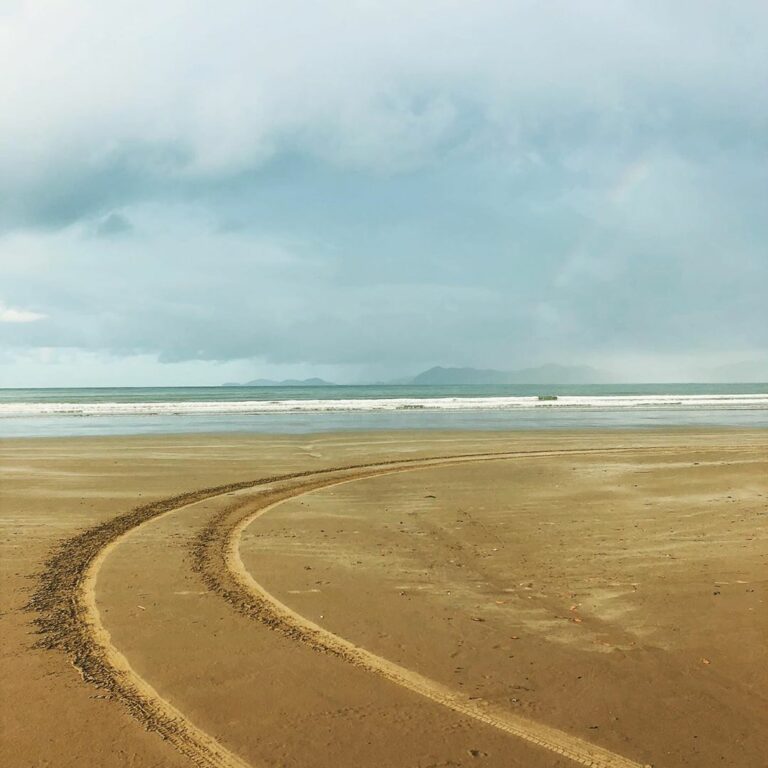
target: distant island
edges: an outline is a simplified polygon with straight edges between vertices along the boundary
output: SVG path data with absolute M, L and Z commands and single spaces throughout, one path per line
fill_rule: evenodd
M 607 383 L 612 380 L 606 373 L 588 366 L 565 366 L 554 364 L 548 364 L 536 367 L 507 371 L 466 367 L 446 367 L 436 366 L 413 376 L 385 382 L 377 382 L 381 385 L 439 386 L 529 384 L 558 385 Z M 329 387 L 338 385 L 319 378 L 275 380 L 259 378 L 243 383 L 227 383 L 222 386 L 275 387 Z
M 548 364 L 537 367 L 506 371 L 491 369 L 483 369 L 436 366 L 415 376 L 411 379 L 403 380 L 397 383 L 417 385 L 494 385 L 517 384 L 590 384 L 607 382 L 609 378 L 605 373 L 587 366 L 564 366 L 553 364 Z
M 292 379 L 287 379 L 279 381 L 268 379 L 256 379 L 242 383 L 230 382 L 223 384 L 223 386 L 264 387 L 279 386 L 316 387 L 335 386 L 335 384 L 319 378 L 310 378 L 302 380 Z

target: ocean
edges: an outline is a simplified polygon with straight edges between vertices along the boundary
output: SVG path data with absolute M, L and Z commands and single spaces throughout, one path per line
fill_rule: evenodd
M 0 389 L 0 437 L 154 434 L 210 432 L 301 433 L 385 429 L 472 429 L 476 430 L 531 429 L 626 428 L 693 426 L 768 427 L 768 383 L 750 384 L 662 384 L 451 386 L 369 385 L 314 387 L 181 387 L 145 388 Z

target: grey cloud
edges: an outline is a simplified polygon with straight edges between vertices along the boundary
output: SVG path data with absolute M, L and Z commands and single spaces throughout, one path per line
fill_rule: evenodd
M 545 264 L 537 275 L 525 259 L 502 263 L 481 263 L 466 281 L 435 282 L 441 273 L 415 281 L 413 273 L 400 275 L 399 281 L 344 283 L 327 263 L 313 266 L 298 258 L 281 262 L 239 254 L 214 234 L 194 252 L 163 262 L 162 247 L 120 263 L 125 244 L 106 242 L 72 272 L 73 261 L 65 257 L 49 276 L 48 319 L 22 328 L 0 328 L 0 341 L 8 345 L 106 350 L 121 354 L 153 353 L 166 362 L 258 357 L 276 363 L 388 365 L 393 368 L 418 365 L 425 360 L 456 360 L 470 364 L 518 364 L 539 356 L 576 358 L 631 349 L 664 352 L 716 351 L 733 347 L 756 348 L 768 346 L 766 329 L 763 287 L 768 283 L 768 266 L 756 256 L 748 269 L 730 270 L 728 256 L 701 250 L 690 259 L 673 252 L 611 252 L 612 240 L 591 242 L 587 251 L 603 253 L 603 262 L 573 268 L 567 283 L 557 283 L 558 271 Z M 15 282 L 14 294 L 43 296 L 39 280 Z
M 113 212 L 98 221 L 94 229 L 95 234 L 99 237 L 116 237 L 126 235 L 134 231 L 134 227 L 128 218 L 121 214 Z
M 0 211 L 0 228 L 10 229 L 19 228 L 60 229 L 80 220 L 102 215 L 114 208 L 137 200 L 179 195 L 181 191 L 178 178 L 190 158 L 177 144 L 149 144 L 145 142 L 131 142 L 120 145 L 102 156 L 92 157 L 64 157 L 53 161 L 39 172 L 17 182 L 12 173 L 0 181 L 0 191 L 8 202 Z
M 614 357 L 618 354 L 711 354 L 767 347 L 768 137 L 768 10 L 763 2 L 726 3 L 547 3 L 393 3 L 382 4 L 231 3 L 226 13 L 212 13 L 205 4 L 74 4 L 65 11 L 32 4 L 2 17 L 13 43 L 0 55 L 21 81 L 0 86 L 0 97 L 8 106 L 0 130 L 0 298 L 14 306 L 33 306 L 49 318 L 0 330 L 0 343 L 9 348 L 61 347 L 156 355 L 161 361 L 263 359 L 278 363 L 412 367 L 427 361 L 495 366 Z M 60 66 L 37 86 L 51 56 Z M 83 55 L 69 53 L 75 38 Z
M 759 23 L 767 21 L 764 3 L 741 3 L 737 12 L 725 5 L 631 3 L 609 6 L 601 2 L 548 4 L 486 2 L 470 8 L 451 3 L 425 2 L 420 12 L 398 16 L 396 2 L 389 10 L 338 3 L 269 5 L 232 2 L 224 15 L 185 3 L 129 7 L 120 3 L 12 13 L 3 21 L 13 33 L 7 56 L 30 76 L 48 66 L 47 56 L 57 55 L 59 71 L 43 86 L 2 90 L 11 116 L 0 128 L 2 190 L 9 203 L 3 206 L 4 227 L 62 226 L 120 205 L 155 199 L 185 199 L 214 194 L 224 186 L 241 186 L 243 175 L 258 174 L 277 157 L 296 155 L 331 167 L 381 175 L 404 174 L 455 160 L 457 154 L 517 163 L 532 155 L 573 164 L 585 150 L 611 146 L 629 156 L 660 144 L 678 153 L 706 156 L 719 147 L 760 143 L 763 153 L 768 111 L 763 75 L 768 61 Z M 82 56 L 66 54 L 74 35 Z M 29 132 L 44 120 L 46 130 Z M 132 33 L 143 39 L 137 48 Z

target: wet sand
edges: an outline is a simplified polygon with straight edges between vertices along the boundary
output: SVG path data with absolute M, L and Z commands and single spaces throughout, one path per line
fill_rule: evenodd
M 768 434 L 764 431 L 685 431 L 629 433 L 388 433 L 290 437 L 206 436 L 0 441 L 2 537 L 2 742 L 13 766 L 572 766 L 761 766 L 768 751 L 768 615 Z M 217 485 L 224 487 L 121 518 L 137 506 Z M 45 560 L 68 543 L 58 571 L 44 571 Z M 52 629 L 51 617 L 62 617 L 62 633 Z M 73 536 L 103 527 L 73 543 Z

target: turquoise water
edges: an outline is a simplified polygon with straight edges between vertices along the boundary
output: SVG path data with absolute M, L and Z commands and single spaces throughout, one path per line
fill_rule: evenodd
M 256 400 L 339 400 L 352 399 L 528 396 L 547 394 L 583 396 L 741 394 L 768 394 L 768 383 L 727 384 L 680 383 L 676 384 L 634 384 L 538 385 L 534 384 L 475 386 L 347 385 L 321 387 L 247 387 L 243 386 L 128 388 L 60 388 L 0 389 L 0 403 L 28 402 L 35 403 L 70 402 L 74 403 L 97 402 L 234 402 Z
M 48 436 L 217 432 L 299 433 L 378 429 L 530 429 L 637 428 L 661 426 L 721 426 L 768 427 L 768 384 L 679 384 L 444 386 L 375 385 L 321 387 L 245 387 L 0 389 L 0 436 Z

